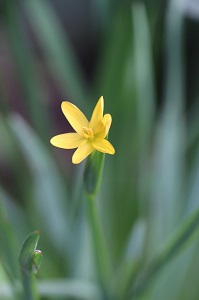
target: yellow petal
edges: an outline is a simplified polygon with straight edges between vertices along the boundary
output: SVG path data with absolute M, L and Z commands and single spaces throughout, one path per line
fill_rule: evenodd
M 90 129 L 91 127 L 94 133 L 98 130 L 102 120 L 103 116 L 104 105 L 104 101 L 103 96 L 101 96 L 96 105 L 93 111 L 91 119 L 89 125 Z
M 74 153 L 72 158 L 72 162 L 75 164 L 77 164 L 83 161 L 94 149 L 90 142 L 88 140 L 84 140 L 80 145 L 76 151 Z
M 104 139 L 95 139 L 92 143 L 93 147 L 97 150 L 104 153 L 113 154 L 115 153 L 115 149 L 114 148 L 109 141 L 108 141 Z
M 69 102 L 65 101 L 66 102 L 62 102 L 61 107 L 64 114 L 68 121 L 77 133 L 80 134 L 82 133 L 82 127 L 88 127 L 89 122 L 88 121 L 85 115 L 73 104 Z
M 107 135 L 109 131 L 112 121 L 112 118 L 110 114 L 105 114 L 102 120 L 101 125 L 98 132 L 97 131 L 96 137 L 99 138 L 104 139 Z
M 57 147 L 65 149 L 71 149 L 76 148 L 81 144 L 84 139 L 83 137 L 76 133 L 67 133 L 65 134 L 61 134 L 53 137 L 50 141 L 51 144 Z

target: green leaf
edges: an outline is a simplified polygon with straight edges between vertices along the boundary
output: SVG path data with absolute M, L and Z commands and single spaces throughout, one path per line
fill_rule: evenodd
M 194 211 L 181 225 L 176 231 L 159 250 L 141 271 L 139 276 L 137 278 L 133 287 L 132 292 L 132 296 L 142 293 L 149 284 L 154 277 L 165 265 L 167 263 L 175 256 L 181 251 L 185 249 L 185 247 L 190 246 L 195 239 L 199 237 L 199 210 Z
M 12 227 L 5 210 L 2 199 L 3 197 L 0 190 L 0 241 L 0 253 L 2 262 L 5 267 L 6 264 L 10 274 L 11 274 L 11 278 L 15 278 L 15 280 L 18 276 L 17 267 L 17 263 L 14 258 L 15 253 L 16 243 L 15 237 L 13 232 Z
M 33 177 L 34 193 L 34 201 L 32 209 L 34 209 L 37 216 L 43 220 L 44 228 L 41 230 L 44 230 L 55 248 L 62 253 L 63 245 L 65 241 L 65 237 L 70 238 L 71 236 L 68 227 L 67 202 L 68 196 L 67 189 L 57 167 L 48 150 L 43 143 L 23 119 L 15 115 L 10 118 L 10 122 L 11 128 L 16 136 L 18 144 L 27 162 Z M 70 243 L 66 243 L 69 249 Z
M 44 1 L 33 0 L 29 1 L 25 1 L 24 6 L 30 22 L 41 47 L 45 55 L 49 68 L 57 83 L 63 92 L 64 93 L 69 94 L 75 98 L 80 99 L 85 99 L 86 97 L 87 91 L 83 75 L 80 69 L 66 33 L 63 29 L 58 17 L 55 12 L 49 1 Z
M 135 100 L 136 98 L 137 116 L 138 136 L 139 150 L 145 151 L 146 146 L 150 138 L 151 130 L 154 122 L 155 102 L 156 98 L 154 86 L 154 67 L 152 51 L 152 45 L 146 8 L 143 2 L 135 2 L 132 7 L 132 22 L 133 28 L 132 33 L 133 39 L 132 43 L 133 47 L 133 55 L 135 75 L 135 93 L 136 91 Z
M 38 132 L 44 137 L 45 137 L 49 130 L 51 124 L 48 119 L 48 115 L 44 105 L 46 96 L 43 90 L 41 82 L 42 82 L 40 69 L 37 68 L 37 61 L 34 54 L 31 51 L 29 47 L 29 42 L 25 33 L 20 14 L 17 8 L 18 6 L 16 2 L 11 1 L 7 1 L 6 4 L 5 17 L 5 25 L 7 37 L 10 44 L 10 48 L 13 58 L 19 82 L 22 88 L 23 96 L 25 100 L 23 102 L 24 107 L 27 109 L 29 116 Z

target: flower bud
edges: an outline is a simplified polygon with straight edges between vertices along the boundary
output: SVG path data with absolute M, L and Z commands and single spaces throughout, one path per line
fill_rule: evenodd
M 37 244 L 39 240 L 40 236 L 38 231 L 35 231 L 29 235 L 28 236 L 25 240 L 22 246 L 19 256 L 19 262 L 22 272 L 28 275 L 35 274 L 36 274 L 41 264 L 42 256 L 42 255 L 41 251 L 37 250 L 36 251 Z

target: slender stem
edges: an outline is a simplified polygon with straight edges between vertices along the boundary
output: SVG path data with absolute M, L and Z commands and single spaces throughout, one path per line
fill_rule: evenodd
M 96 204 L 95 197 L 96 196 L 87 194 L 87 208 L 91 227 L 93 243 L 94 248 L 95 252 L 95 257 L 97 266 L 98 274 L 99 279 L 104 290 L 104 291 L 107 290 L 107 284 L 110 278 L 110 262 L 108 256 L 108 254 L 105 241 L 100 224 Z
M 104 165 L 105 154 L 97 151 L 94 151 L 88 158 L 86 164 L 84 174 L 84 184 L 86 195 L 86 202 L 87 208 L 88 218 L 90 222 L 90 228 L 92 235 L 92 240 L 94 251 L 98 275 L 98 279 L 101 285 L 103 293 L 103 299 L 110 299 L 110 287 L 109 289 L 110 281 L 110 273 L 111 275 L 110 261 L 108 255 L 108 253 L 104 236 L 101 226 L 97 209 L 96 196 L 100 187 L 102 180 L 102 176 Z
M 37 290 L 36 280 L 35 275 L 28 275 L 23 272 L 22 273 L 22 279 L 24 291 L 24 300 L 39 300 L 39 296 Z

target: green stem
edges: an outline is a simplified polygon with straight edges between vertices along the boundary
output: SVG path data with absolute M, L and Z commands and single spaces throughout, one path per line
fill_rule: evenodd
M 107 250 L 105 241 L 102 230 L 100 225 L 99 218 L 97 211 L 96 200 L 95 202 L 95 197 L 96 196 L 87 194 L 87 209 L 90 222 L 90 226 L 92 235 L 92 238 L 95 254 L 96 263 L 98 272 L 98 276 L 104 291 L 107 290 L 107 284 L 110 278 L 110 262 L 109 262 Z
M 110 262 L 107 249 L 105 240 L 101 226 L 98 213 L 97 211 L 96 198 L 100 185 L 101 185 L 105 154 L 97 151 L 94 151 L 88 158 L 86 164 L 84 174 L 84 185 L 86 193 L 87 201 L 86 201 L 88 216 L 90 222 L 90 226 L 92 235 L 92 239 L 97 269 L 98 274 L 98 278 L 101 284 L 104 293 L 103 295 L 103 299 L 110 299 L 110 296 L 107 295 L 108 290 L 108 286 L 110 278 L 111 269 L 110 268 Z
M 35 231 L 28 235 L 23 244 L 19 255 L 19 261 L 21 272 L 23 288 L 24 300 L 39 300 L 39 295 L 37 290 L 37 286 L 35 274 L 37 273 L 42 261 L 42 255 L 41 251 L 37 250 L 36 249 L 40 236 L 38 230 Z
M 24 293 L 24 300 L 39 300 L 39 296 L 38 294 L 36 280 L 35 275 L 28 275 L 23 272 L 22 273 L 22 278 Z

